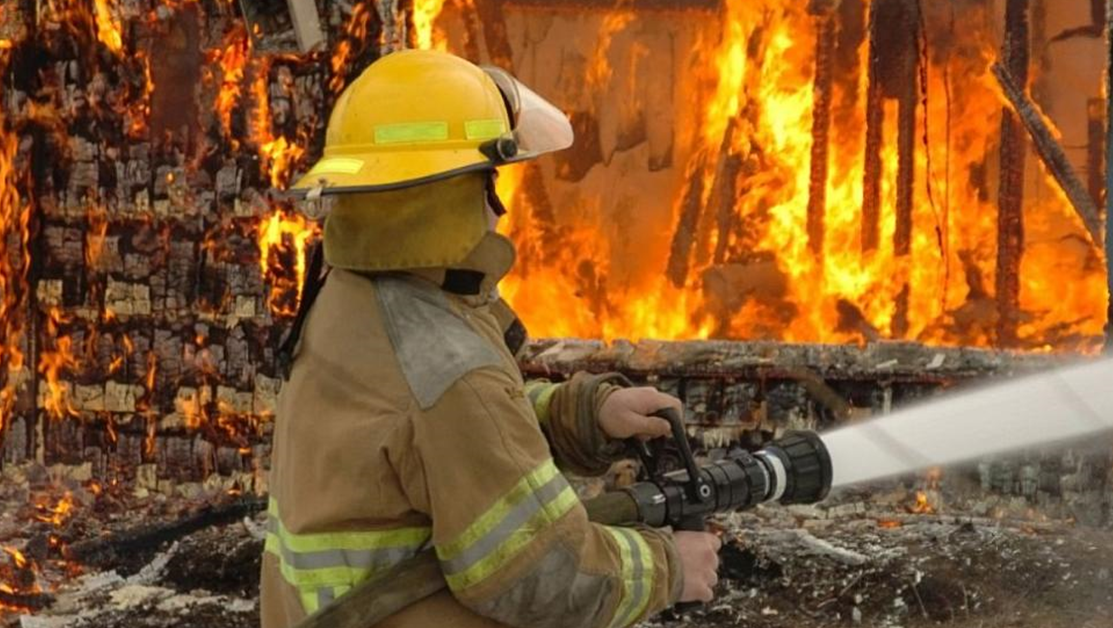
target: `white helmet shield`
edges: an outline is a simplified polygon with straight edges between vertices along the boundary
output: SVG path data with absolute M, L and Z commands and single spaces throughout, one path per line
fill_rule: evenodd
M 532 159 L 540 155 L 565 149 L 571 146 L 574 140 L 574 132 L 567 116 L 559 109 L 502 69 L 484 65 L 483 70 L 492 78 L 502 93 L 508 106 L 512 125 L 511 135 L 517 146 L 517 153 L 504 159 L 504 164 Z

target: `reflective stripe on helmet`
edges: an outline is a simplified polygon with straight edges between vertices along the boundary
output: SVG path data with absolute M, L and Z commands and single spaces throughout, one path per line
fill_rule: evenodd
M 399 123 L 374 126 L 374 142 L 381 145 L 388 144 L 432 142 L 445 141 L 449 140 L 449 128 L 447 122 L 415 122 L 411 123 Z
M 465 135 L 468 140 L 485 140 L 499 137 L 508 131 L 503 121 L 498 119 L 489 119 L 487 120 L 470 120 L 465 122 Z

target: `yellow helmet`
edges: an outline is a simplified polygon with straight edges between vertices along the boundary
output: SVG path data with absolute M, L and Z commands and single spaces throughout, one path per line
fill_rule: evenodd
M 331 113 L 323 158 L 290 188 L 303 193 L 334 194 L 396 190 L 532 158 L 570 146 L 573 139 L 572 127 L 563 113 L 499 68 L 477 66 L 451 54 L 435 51 L 407 50 L 386 55 L 369 66 L 342 94 Z

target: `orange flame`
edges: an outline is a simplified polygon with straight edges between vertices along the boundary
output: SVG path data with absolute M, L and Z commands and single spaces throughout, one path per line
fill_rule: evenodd
M 259 226 L 258 242 L 260 255 L 260 270 L 271 285 L 267 304 L 275 316 L 293 316 L 303 291 L 307 265 L 307 249 L 309 241 L 318 235 L 318 226 L 300 214 L 279 209 Z M 293 278 L 283 266 L 282 258 L 292 254 L 294 261 Z
M 992 297 L 997 245 L 996 200 L 975 177 L 996 160 L 1001 102 L 988 66 L 996 54 L 997 16 L 981 5 L 966 5 L 965 28 L 950 54 L 929 50 L 916 133 L 913 224 L 910 256 L 898 255 L 892 242 L 896 224 L 897 102 L 885 101 L 881 183 L 881 247 L 864 253 L 861 240 L 868 43 L 859 48 L 858 81 L 836 81 L 833 101 L 857 103 L 833 116 L 825 197 L 825 230 L 821 257 L 807 245 L 817 24 L 804 3 L 781 0 L 726 0 L 721 21 L 705 31 L 685 68 L 695 68 L 695 76 L 678 78 L 675 90 L 688 94 L 691 106 L 676 114 L 675 146 L 690 146 L 685 173 L 691 192 L 680 186 L 664 219 L 655 197 L 613 194 L 614 179 L 604 176 L 607 186 L 580 182 L 574 193 L 553 193 L 566 184 L 542 176 L 542 168 L 525 166 L 519 193 L 504 198 L 512 208 L 506 231 L 518 245 L 518 264 L 501 288 L 532 331 L 541 336 L 682 339 L 717 337 L 805 342 L 861 342 L 866 328 L 882 338 L 898 336 L 896 308 L 907 288 L 906 338 L 929 344 L 990 346 L 995 340 L 995 304 Z M 1081 223 L 1054 181 L 1041 172 L 1039 194 L 1031 195 L 1025 212 L 1028 240 L 1023 258 L 1020 337 L 1028 349 L 1097 350 L 1105 320 L 1106 285 L 1099 256 L 1086 241 Z M 586 83 L 594 90 L 613 89 L 608 47 L 645 45 L 619 35 L 643 16 L 619 11 L 600 17 Z M 683 212 L 694 205 L 698 211 L 679 284 L 662 275 L 670 257 L 669 240 Z M 437 11 L 439 3 L 427 0 L 414 7 L 420 45 L 446 43 L 422 11 Z M 714 197 L 724 186 L 716 179 L 733 164 L 732 197 L 722 201 Z M 626 220 L 609 196 L 638 208 L 639 220 Z M 928 28 L 939 27 L 941 9 L 926 6 Z M 849 310 L 861 322 L 855 329 L 845 323 Z M 641 221 L 659 221 L 661 229 L 642 228 Z M 542 204 L 541 188 L 548 188 L 550 205 Z
M 116 0 L 95 0 L 95 20 L 97 28 L 97 38 L 114 53 L 119 54 L 123 52 L 123 44 L 120 24 L 116 14 Z
M 447 50 L 447 45 L 443 31 L 435 30 L 435 23 L 445 4 L 445 0 L 414 0 L 413 7 L 413 22 L 415 33 L 415 48 L 426 50 L 432 49 Z
M 21 551 L 13 547 L 4 547 L 3 551 L 8 554 L 12 561 L 14 566 L 18 569 L 24 569 L 29 566 L 30 562 L 26 558 Z
M 75 503 L 72 494 L 67 490 L 54 506 L 50 506 L 43 504 L 35 506 L 38 512 L 35 516 L 36 520 L 54 525 L 56 527 L 61 527 L 72 516 Z
M 216 51 L 211 55 L 210 62 L 214 62 L 220 67 L 220 86 L 214 106 L 224 134 L 231 142 L 234 150 L 238 145 L 238 141 L 232 137 L 232 114 L 242 95 L 242 83 L 246 64 L 250 54 L 250 39 L 245 27 L 237 22 L 237 26 L 225 34 L 223 48 Z
M 151 111 L 151 99 L 155 86 L 152 75 L 149 54 L 144 50 L 135 51 L 134 57 L 142 67 L 144 78 L 142 86 L 142 91 L 127 110 L 126 115 L 129 120 L 128 131 L 131 137 L 141 137 L 148 129 Z
M 0 108 L 0 434 L 8 423 L 16 400 L 20 372 L 24 366 L 23 341 L 25 301 L 28 290 L 27 274 L 30 268 L 30 208 L 20 196 L 16 182 L 18 176 L 14 162 L 18 146 L 16 135 L 8 127 L 3 108 Z
M 907 508 L 911 513 L 920 514 L 930 514 L 936 512 L 935 507 L 931 504 L 927 494 L 923 491 L 917 491 L 915 503 Z
M 47 311 L 45 338 L 52 340 L 53 347 L 44 347 L 39 356 L 38 372 L 46 378 L 47 390 L 43 402 L 43 408 L 51 418 L 60 419 L 79 416 L 79 412 L 73 406 L 67 383 L 62 378 L 63 373 L 76 369 L 80 365 L 73 351 L 73 341 L 71 337 L 60 334 L 60 326 L 71 321 L 60 309 L 55 307 Z
M 366 43 L 366 39 L 369 32 L 371 9 L 367 0 L 354 5 L 351 16 L 345 24 L 343 36 L 329 61 L 331 72 L 329 83 L 329 89 L 333 95 L 339 95 L 345 87 L 349 64 Z
M 92 269 L 99 269 L 109 224 L 107 213 L 103 207 L 91 206 L 86 215 L 87 223 L 85 249 L 85 264 Z

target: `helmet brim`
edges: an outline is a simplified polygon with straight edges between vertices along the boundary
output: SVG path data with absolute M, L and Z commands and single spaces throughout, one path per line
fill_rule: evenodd
M 510 112 L 513 128 L 505 137 L 513 140 L 517 150 L 515 155 L 495 158 L 471 144 L 449 149 L 445 146 L 411 147 L 388 150 L 378 147 L 374 151 L 343 153 L 326 151 L 326 155 L 307 173 L 290 186 L 289 191 L 299 198 L 316 189 L 316 194 L 325 195 L 397 190 L 442 180 L 463 174 L 493 169 L 504 164 L 521 162 L 570 147 L 574 140 L 574 132 L 568 118 L 562 111 L 501 69 L 483 67 L 502 93 Z

